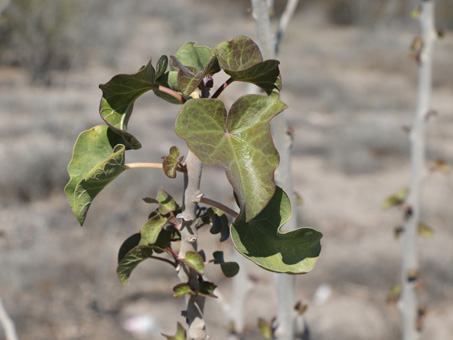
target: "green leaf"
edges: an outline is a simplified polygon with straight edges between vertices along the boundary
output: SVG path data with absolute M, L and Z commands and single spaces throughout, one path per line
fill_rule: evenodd
M 434 236 L 434 232 L 433 229 L 424 222 L 420 222 L 418 225 L 418 234 L 425 237 L 426 238 L 431 238 Z
M 402 286 L 400 285 L 394 285 L 390 290 L 387 295 L 386 301 L 388 302 L 386 303 L 396 303 L 399 299 L 401 295 L 402 290 Z
M 134 103 L 137 98 L 144 93 L 150 90 L 157 89 L 155 82 L 155 71 L 150 60 L 147 65 L 142 68 L 135 74 L 120 74 L 115 76 L 107 83 L 99 86 L 103 93 L 100 106 L 100 113 L 105 122 L 117 132 L 122 135 L 129 144 L 131 148 L 136 149 L 140 148 L 140 143 L 130 134 L 126 131 L 128 122 L 133 110 Z
M 289 198 L 281 188 L 277 187 L 275 194 L 272 199 L 262 212 L 247 224 L 237 220 L 231 225 L 231 236 L 236 249 L 243 255 L 260 266 L 269 271 L 294 274 L 301 274 L 306 273 L 312 270 L 319 255 L 321 249 L 320 240 L 322 237 L 322 233 L 310 228 L 300 228 L 295 230 L 282 233 L 279 232 L 280 227 L 288 220 L 291 215 L 291 204 Z
M 272 139 L 270 127 L 270 120 L 286 108 L 285 104 L 276 99 L 258 95 L 247 95 L 238 99 L 227 113 L 223 102 L 217 99 L 194 99 L 185 103 L 176 120 L 175 129 L 177 135 L 186 140 L 189 147 L 203 163 L 219 163 L 225 170 L 228 178 L 238 198 L 241 211 L 240 216 L 247 222 L 254 218 L 268 203 L 275 191 L 274 172 L 279 162 L 279 156 Z
M 191 251 L 187 251 L 183 260 L 187 265 L 196 271 L 200 274 L 203 274 L 204 266 L 204 261 L 201 255 L 196 252 Z
M 207 71 L 207 74 L 213 74 L 220 71 L 218 63 L 211 62 L 215 55 L 212 49 L 206 46 L 200 46 L 193 42 L 188 42 L 181 47 L 174 55 L 179 62 L 186 67 L 190 67 L 194 68 L 195 74 Z M 171 70 L 177 70 L 178 67 L 175 65 L 170 65 Z
M 142 227 L 141 232 L 142 238 L 146 243 L 153 244 L 155 243 L 162 229 L 166 224 L 168 219 L 164 217 L 159 214 L 158 214 L 149 219 Z
M 408 187 L 403 187 L 395 194 L 386 198 L 381 204 L 381 208 L 384 210 L 397 206 L 398 206 L 404 203 L 408 195 L 409 191 Z
M 216 208 L 212 209 L 213 213 L 210 217 L 210 222 L 212 225 L 211 229 L 210 227 L 210 232 L 215 235 L 216 234 L 220 233 L 220 242 L 224 242 L 228 239 L 230 235 L 230 231 L 228 217 L 223 212 Z
M 168 65 L 168 57 L 165 55 L 164 55 L 160 57 L 156 65 L 156 72 L 155 79 L 158 80 L 164 75 L 167 69 Z
M 189 284 L 187 283 L 180 283 L 173 287 L 173 289 L 174 293 L 173 298 L 178 298 L 183 296 L 187 294 L 190 294 L 195 295 L 196 293 L 191 289 Z
M 217 298 L 217 296 L 213 294 L 214 291 L 217 287 L 218 286 L 213 283 L 208 281 L 204 281 L 200 283 L 199 291 L 198 294 L 202 296 L 208 297 L 212 297 Z
M 239 36 L 230 41 L 225 41 L 217 45 L 214 49 L 221 68 L 231 77 L 233 81 L 238 81 L 252 83 L 260 87 L 269 95 L 276 97 L 281 89 L 281 80 L 279 68 L 279 61 L 275 60 L 268 60 L 264 61 L 258 46 L 250 38 L 243 36 Z
M 184 157 L 180 157 L 180 153 L 179 149 L 175 146 L 172 146 L 170 149 L 169 155 L 163 158 L 163 170 L 167 177 L 171 178 L 175 178 L 176 176 L 176 170 L 178 166 L 182 161 Z
M 186 340 L 186 331 L 182 325 L 178 322 L 177 325 L 177 330 L 175 335 L 174 336 L 170 336 L 162 334 L 167 340 Z
M 229 278 L 233 277 L 238 274 L 238 273 L 240 269 L 239 265 L 235 262 L 225 262 L 224 259 L 224 255 L 223 251 L 217 251 L 213 253 L 214 260 L 214 264 L 220 264 L 221 268 L 222 271 L 225 276 Z
M 121 246 L 119 250 L 118 257 L 118 263 L 120 263 L 129 252 L 140 244 L 141 238 L 141 234 L 139 233 L 135 233 L 125 240 Z
M 262 336 L 266 339 L 272 339 L 273 333 L 273 329 L 271 323 L 261 318 L 259 318 L 258 321 L 258 328 Z
M 157 200 L 159 203 L 159 207 L 158 209 L 160 214 L 165 216 L 169 214 L 170 212 L 174 212 L 174 216 L 175 215 L 180 211 L 180 207 L 170 194 L 162 188 L 159 188 L 158 193 Z
M 87 213 L 92 201 L 99 192 L 109 183 L 120 174 L 124 171 L 125 151 L 125 146 L 121 143 L 123 139 L 111 129 L 106 126 L 97 126 L 81 133 L 78 138 L 74 147 L 72 159 L 68 167 L 68 172 L 70 176 L 70 180 L 65 188 L 65 192 L 68 197 L 70 205 L 80 224 L 83 225 Z
M 153 253 L 153 249 L 151 246 L 143 245 L 139 245 L 127 253 L 119 263 L 117 269 L 117 273 L 120 280 L 122 284 L 127 285 L 130 276 L 133 270 L 142 262 L 147 259 L 151 257 Z

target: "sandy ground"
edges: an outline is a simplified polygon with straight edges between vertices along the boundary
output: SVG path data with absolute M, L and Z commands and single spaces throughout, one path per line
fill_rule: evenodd
M 94 60 L 82 71 L 54 75 L 55 83 L 51 88 L 32 87 L 22 70 L 0 66 L 0 259 L 1 263 L 0 294 L 22 340 L 161 339 L 160 333 L 173 334 L 184 301 L 171 299 L 171 287 L 178 282 L 172 269 L 150 261 L 140 266 L 133 274 L 129 286 L 123 288 L 116 276 L 116 255 L 122 241 L 141 227 L 150 208 L 140 198 L 155 195 L 159 186 L 164 186 L 176 197 L 180 197 L 180 179 L 171 181 L 158 171 L 140 170 L 122 175 L 95 200 L 84 227 L 79 227 L 69 208 L 63 189 L 73 144 L 80 130 L 102 123 L 97 114 L 100 91 L 96 87 L 117 73 L 133 73 L 153 55 L 154 61 L 162 54 L 172 54 L 183 43 L 193 40 L 211 46 L 240 34 L 255 36 L 254 24 L 243 5 L 232 6 L 229 2 L 181 1 L 169 2 L 154 0 L 152 5 L 145 6 L 131 23 L 133 35 L 120 45 L 115 70 Z M 416 66 L 408 60 L 408 47 L 418 27 L 387 26 L 341 28 L 328 25 L 316 9 L 307 8 L 294 18 L 283 41 L 280 57 L 284 88 L 281 99 L 289 105 L 286 117 L 295 130 L 294 163 L 293 169 L 296 189 L 304 198 L 304 205 L 298 208 L 301 226 L 315 227 L 324 233 L 322 252 L 315 269 L 297 280 L 299 298 L 310 305 L 305 317 L 315 340 L 375 340 L 400 338 L 398 306 L 386 304 L 386 294 L 399 279 L 401 241 L 394 239 L 393 229 L 402 223 L 399 210 L 381 211 L 380 204 L 383 199 L 407 184 L 409 179 L 409 141 L 401 127 L 411 125 L 416 93 Z M 453 197 L 453 177 L 433 173 L 425 184 L 423 219 L 436 231 L 432 239 L 420 239 L 421 274 L 425 288 L 420 293 L 421 303 L 428 311 L 421 339 L 453 339 L 453 236 L 451 204 Z M 439 114 L 430 120 L 428 130 L 428 158 L 453 162 L 453 101 L 453 42 L 448 36 L 436 45 L 433 107 Z M 127 156 L 129 161 L 158 161 L 173 144 L 186 151 L 183 141 L 174 136 L 172 126 L 178 107 L 163 103 L 151 94 L 139 99 L 129 127 L 145 147 Z M 257 317 L 270 319 L 277 313 L 272 275 L 247 264 L 255 279 L 247 307 L 247 340 L 260 339 L 256 326 Z M 220 180 L 221 170 L 209 165 L 205 170 L 201 190 L 226 202 L 231 192 L 226 181 Z M 213 299 L 206 305 L 208 326 L 214 340 L 227 339 L 226 321 L 221 306 Z M 232 281 L 223 278 L 215 268 L 207 272 L 218 284 L 228 303 Z M 129 333 L 132 321 L 145 323 L 144 332 Z M 233 100 L 244 88 L 234 85 L 225 94 Z M 207 250 L 220 246 L 206 233 Z M 228 245 L 220 245 L 228 252 Z

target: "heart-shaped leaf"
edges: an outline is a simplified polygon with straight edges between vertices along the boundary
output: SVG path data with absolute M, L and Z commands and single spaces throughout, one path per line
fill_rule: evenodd
M 220 264 L 221 268 L 222 271 L 225 276 L 230 278 L 236 276 L 240 269 L 239 265 L 235 262 L 225 262 L 224 259 L 224 255 L 223 251 L 215 251 L 213 254 L 214 260 L 214 264 Z
M 275 60 L 268 60 L 264 61 L 258 46 L 250 38 L 243 36 L 239 36 L 230 41 L 225 41 L 219 44 L 214 48 L 220 67 L 231 77 L 233 81 L 239 81 L 252 83 L 260 87 L 269 95 L 276 97 L 281 89 L 281 81 L 279 67 L 279 61 Z
M 186 331 L 182 325 L 178 322 L 177 325 L 177 331 L 175 335 L 173 336 L 166 335 L 162 334 L 167 340 L 186 340 Z
M 173 291 L 174 293 L 173 298 L 178 298 L 183 296 L 187 294 L 190 294 L 195 295 L 195 292 L 191 289 L 189 284 L 187 283 L 180 283 L 173 287 Z
M 213 209 L 212 210 L 212 214 L 209 219 L 209 220 L 212 225 L 211 229 L 210 227 L 210 232 L 215 235 L 220 233 L 220 242 L 224 242 L 228 239 L 230 235 L 230 231 L 228 217 L 223 212 L 216 208 L 215 208 Z
M 228 178 L 238 198 L 241 211 L 239 216 L 247 222 L 254 218 L 266 205 L 272 197 L 275 191 L 274 172 L 279 162 L 279 155 L 273 144 L 270 127 L 270 120 L 286 108 L 286 105 L 277 99 L 258 95 L 247 95 L 238 99 L 227 113 L 223 102 L 217 99 L 194 99 L 186 102 L 177 117 L 175 127 L 176 134 L 186 140 L 189 147 L 203 163 L 219 163 L 225 170 Z
M 65 189 L 71 208 L 82 226 L 92 201 L 99 192 L 109 183 L 120 174 L 124 171 L 125 147 L 122 143 L 123 139 L 110 128 L 106 126 L 97 126 L 81 133 L 76 141 L 73 152 L 73 156 L 68 168 L 70 179 Z
M 175 146 L 172 146 L 170 149 L 169 155 L 163 158 L 163 170 L 167 177 L 171 178 L 175 178 L 176 176 L 176 171 L 178 167 L 178 165 L 182 162 L 183 158 L 184 157 L 180 157 L 180 153 L 179 149 Z
M 231 227 L 231 236 L 236 249 L 243 255 L 265 269 L 275 272 L 295 274 L 301 274 L 306 273 L 312 270 L 319 255 L 321 248 L 320 241 L 322 234 L 314 229 L 308 228 L 301 228 L 291 231 L 282 233 L 278 230 L 291 217 L 291 204 L 289 198 L 281 188 L 277 187 L 274 195 L 269 203 L 260 214 L 247 224 L 240 221 L 235 221 Z
M 133 270 L 142 262 L 147 259 L 151 257 L 153 253 L 153 249 L 152 246 L 143 245 L 139 245 L 127 253 L 119 263 L 117 269 L 117 273 L 120 280 L 122 284 L 127 285 L 130 276 Z
M 206 46 L 200 46 L 193 42 L 188 42 L 181 47 L 174 55 L 179 62 L 186 67 L 190 67 L 194 69 L 194 73 L 198 74 L 202 72 L 206 72 L 208 74 L 214 74 L 220 71 L 220 68 L 217 61 L 213 63 L 213 59 L 215 55 L 212 49 Z M 176 70 L 180 68 L 175 65 L 170 65 L 171 70 Z
M 168 64 L 168 57 L 164 55 L 160 57 L 156 65 L 156 70 L 155 79 L 158 80 L 164 75 L 167 70 Z
M 101 116 L 108 125 L 116 130 L 117 133 L 121 134 L 130 145 L 131 148 L 138 149 L 141 145 L 133 136 L 126 131 L 128 122 L 132 112 L 135 101 L 142 94 L 150 90 L 159 88 L 155 83 L 155 71 L 150 60 L 147 65 L 142 68 L 135 74 L 120 74 L 115 76 L 107 83 L 99 86 L 103 93 L 100 105 L 100 112 Z

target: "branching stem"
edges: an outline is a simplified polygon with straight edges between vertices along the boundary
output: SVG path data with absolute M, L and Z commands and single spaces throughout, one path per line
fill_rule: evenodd
M 152 255 L 151 257 L 150 255 L 150 258 L 158 260 L 163 262 L 168 263 L 174 267 L 175 268 L 177 267 L 177 263 L 176 263 L 164 258 Z

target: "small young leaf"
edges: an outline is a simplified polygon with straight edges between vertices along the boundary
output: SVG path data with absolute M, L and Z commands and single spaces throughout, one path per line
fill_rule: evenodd
M 169 155 L 164 157 L 163 160 L 163 170 L 167 177 L 171 178 L 175 178 L 176 176 L 176 170 L 178 166 L 182 161 L 182 157 L 180 157 L 180 153 L 179 149 L 175 146 L 172 146 L 170 149 Z
M 298 315 L 302 315 L 307 311 L 308 307 L 308 305 L 306 304 L 304 304 L 300 301 L 298 301 L 294 307 Z
M 142 238 L 146 243 L 150 244 L 154 244 L 156 241 L 162 229 L 165 225 L 167 222 L 167 218 L 163 217 L 162 215 L 158 214 L 149 219 L 142 227 L 141 232 Z
M 210 218 L 211 224 L 212 222 L 212 228 L 211 226 L 210 231 L 212 234 L 216 234 L 220 233 L 221 234 L 220 238 L 220 242 L 224 242 L 225 241 L 229 238 L 230 234 L 229 223 L 227 216 L 222 212 L 218 209 L 213 209 L 214 212 Z
M 156 81 L 164 75 L 167 69 L 168 65 L 168 57 L 165 55 L 164 55 L 160 57 L 156 65 L 156 72 L 155 77 Z
M 200 274 L 203 274 L 204 267 L 204 263 L 203 259 L 201 255 L 197 253 L 192 251 L 187 251 L 185 257 L 184 262 L 190 267 L 196 271 Z
M 320 240 L 322 237 L 322 233 L 310 228 L 301 228 L 291 231 L 282 233 L 278 230 L 291 217 L 291 206 L 289 198 L 281 188 L 277 187 L 277 190 L 269 203 L 260 214 L 248 223 L 236 220 L 231 227 L 231 237 L 236 248 L 241 254 L 266 270 L 283 273 L 298 274 L 306 273 L 313 269 L 317 259 L 321 250 Z
M 235 262 L 225 262 L 224 259 L 224 255 L 223 251 L 215 251 L 213 254 L 214 260 L 214 264 L 220 264 L 221 268 L 222 271 L 225 276 L 229 278 L 234 277 L 238 273 L 240 268 L 239 265 Z
M 240 268 L 238 263 L 234 262 L 225 262 L 220 264 L 221 268 L 222 271 L 225 276 L 226 277 L 230 278 L 236 276 L 239 272 Z
M 266 339 L 272 339 L 273 333 L 273 329 L 271 324 L 265 320 L 261 318 L 259 318 L 258 321 L 258 328 L 262 336 Z
M 65 188 L 65 192 L 68 197 L 70 205 L 78 220 L 82 226 L 92 201 L 103 188 L 120 174 L 124 171 L 125 151 L 125 146 L 121 144 L 122 138 L 111 129 L 106 126 L 97 126 L 81 133 L 78 138 L 75 144 L 72 159 L 68 167 L 68 172 L 70 176 L 70 180 Z
M 396 303 L 399 299 L 401 294 L 402 289 L 401 285 L 395 285 L 395 286 L 391 288 L 387 295 L 386 302 L 390 304 Z
M 147 65 L 142 68 L 135 74 L 122 74 L 114 76 L 110 81 L 105 84 L 99 86 L 103 93 L 99 109 L 101 116 L 106 123 L 118 133 L 122 135 L 125 140 L 130 144 L 131 148 L 137 149 L 141 145 L 133 136 L 126 132 L 128 122 L 132 112 L 135 101 L 140 95 L 150 90 L 157 89 L 155 82 L 155 71 L 150 60 Z
M 225 170 L 228 178 L 239 200 L 241 210 L 240 215 L 247 222 L 257 215 L 268 203 L 275 191 L 275 184 L 273 180 L 274 172 L 279 162 L 279 156 L 272 140 L 270 128 L 270 120 L 286 108 L 285 104 L 276 99 L 258 95 L 247 95 L 238 99 L 227 113 L 223 102 L 217 99 L 199 99 L 187 101 L 176 118 L 175 133 L 186 141 L 189 147 L 203 163 L 219 163 Z
M 409 192 L 409 191 L 408 187 L 403 187 L 395 194 L 385 199 L 381 204 L 381 208 L 384 210 L 403 204 L 405 201 Z
M 157 199 L 148 197 L 144 197 L 146 198 L 143 198 L 143 201 L 149 204 L 159 204 L 159 201 Z
M 120 280 L 122 284 L 127 285 L 130 276 L 133 270 L 143 261 L 152 256 L 153 252 L 152 247 L 144 245 L 139 245 L 133 249 L 125 256 L 123 258 L 119 263 L 117 269 L 117 273 Z
M 186 331 L 182 325 L 178 322 L 177 325 L 177 330 L 175 335 L 173 336 L 166 335 L 162 334 L 167 340 L 186 340 Z
M 195 295 L 195 293 L 190 287 L 188 283 L 180 283 L 173 287 L 173 289 L 174 293 L 173 298 L 178 298 L 183 296 L 187 294 L 190 294 Z
M 451 172 L 451 168 L 450 166 L 445 160 L 441 159 L 436 159 L 431 166 L 431 169 L 434 171 L 438 171 L 445 175 L 449 175 Z
M 195 74 L 207 71 L 206 73 L 211 75 L 220 71 L 219 63 L 213 63 L 212 60 L 214 58 L 215 54 L 212 49 L 206 46 L 200 46 L 193 42 L 188 42 L 179 49 L 175 54 L 176 59 L 184 66 L 194 68 Z M 174 65 L 170 65 L 171 70 L 175 70 L 178 68 Z
M 423 236 L 426 238 L 431 238 L 434 236 L 434 232 L 432 228 L 425 223 L 424 222 L 420 222 L 418 226 L 418 231 L 419 235 Z
M 157 200 L 159 201 L 159 207 L 158 209 L 160 214 L 165 216 L 169 214 L 170 212 L 174 212 L 174 215 L 176 215 L 180 212 L 180 207 L 169 193 L 162 188 L 159 188 Z
M 208 297 L 212 297 L 217 298 L 217 296 L 213 294 L 214 290 L 218 287 L 213 283 L 208 281 L 204 281 L 200 283 L 199 291 L 198 294 L 202 296 Z

